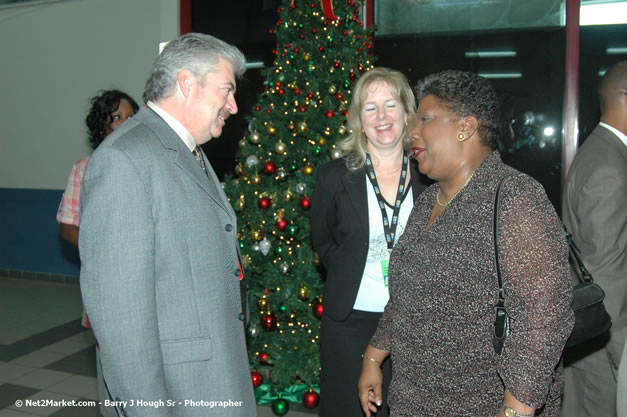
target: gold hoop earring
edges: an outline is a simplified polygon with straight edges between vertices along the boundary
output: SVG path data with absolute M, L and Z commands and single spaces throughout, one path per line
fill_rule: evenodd
M 465 134 L 462 132 L 461 132 L 457 134 L 457 141 L 462 142 L 466 139 Z

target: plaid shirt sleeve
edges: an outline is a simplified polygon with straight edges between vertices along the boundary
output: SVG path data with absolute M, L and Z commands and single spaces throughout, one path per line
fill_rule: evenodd
M 74 164 L 70 173 L 65 190 L 62 197 L 60 205 L 58 209 L 56 218 L 57 222 L 79 226 L 80 218 L 80 194 L 83 176 L 89 158 L 84 158 Z

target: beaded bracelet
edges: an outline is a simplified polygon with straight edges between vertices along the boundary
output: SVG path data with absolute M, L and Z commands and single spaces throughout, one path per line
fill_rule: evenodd
M 366 359 L 370 361 L 378 363 L 380 365 L 383 363 L 380 361 L 365 355 L 362 355 L 362 359 Z

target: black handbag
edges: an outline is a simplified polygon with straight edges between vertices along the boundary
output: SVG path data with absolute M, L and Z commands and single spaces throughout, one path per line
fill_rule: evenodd
M 593 339 L 605 333 L 610 329 L 612 321 L 603 304 L 605 293 L 593 280 L 592 276 L 583 264 L 579 255 L 580 251 L 575 244 L 571 234 L 564 227 L 564 231 L 569 247 L 569 259 L 574 288 L 572 306 L 575 316 L 575 323 L 574 328 L 565 346 L 567 349 Z M 494 205 L 494 222 L 493 226 L 496 272 L 499 289 L 498 296 L 498 302 L 495 308 L 495 316 L 493 341 L 494 349 L 497 354 L 501 353 L 505 339 L 510 332 L 510 318 L 504 306 L 505 296 L 500 273 L 498 249 L 498 215 L 500 203 L 499 196 L 501 185 L 511 174 L 502 178 L 497 187 Z

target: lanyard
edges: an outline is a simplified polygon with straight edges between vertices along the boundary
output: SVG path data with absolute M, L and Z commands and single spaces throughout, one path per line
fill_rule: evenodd
M 404 151 L 403 156 L 403 160 L 397 195 L 393 210 L 391 226 L 387 216 L 385 205 L 385 201 L 382 195 L 378 184 L 370 155 L 366 153 L 366 161 L 365 165 L 368 177 L 374 189 L 376 197 L 380 207 L 382 216 L 384 231 L 388 249 L 392 249 L 394 244 L 395 234 L 402 200 L 405 188 L 405 183 L 407 175 L 408 163 L 408 155 Z

